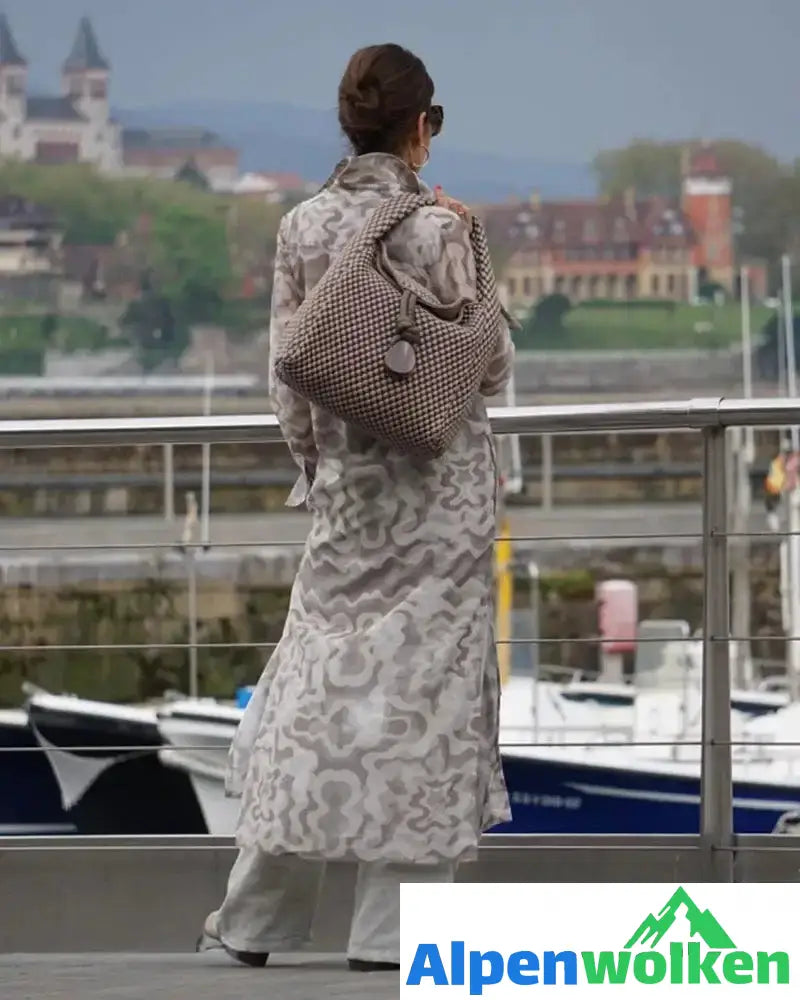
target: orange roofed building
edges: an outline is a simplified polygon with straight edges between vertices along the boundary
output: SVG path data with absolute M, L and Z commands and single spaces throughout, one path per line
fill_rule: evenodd
M 247 172 L 237 180 L 232 189 L 232 193 L 245 198 L 273 203 L 282 203 L 294 197 L 300 198 L 310 196 L 318 190 L 319 185 L 307 181 L 295 172 Z
M 722 172 L 712 150 L 703 147 L 685 159 L 680 205 L 662 197 L 639 198 L 632 189 L 619 197 L 579 201 L 543 202 L 535 195 L 529 200 L 484 207 L 481 211 L 491 246 L 501 251 L 505 259 L 502 275 L 511 308 L 530 308 L 544 295 L 562 293 L 575 303 L 592 299 L 664 299 L 689 302 L 696 297 L 699 285 L 706 281 L 718 283 L 731 292 L 735 291 L 732 185 Z
M 122 131 L 123 165 L 121 171 L 124 175 L 136 177 L 152 177 L 171 180 L 189 165 L 205 177 L 212 189 L 218 191 L 231 191 L 239 176 L 239 155 L 237 150 L 226 143 L 215 133 L 203 128 L 158 128 L 148 129 L 130 128 Z

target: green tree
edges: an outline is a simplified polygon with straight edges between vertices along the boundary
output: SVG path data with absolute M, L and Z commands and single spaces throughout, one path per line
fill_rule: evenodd
M 130 303 L 121 320 L 121 325 L 131 344 L 135 347 L 139 361 L 144 371 L 151 371 L 167 360 L 180 357 L 188 343 L 188 327 L 176 318 L 170 301 L 150 287 L 145 287 L 140 298 Z
M 779 336 L 778 315 L 774 312 L 761 329 L 760 342 L 756 350 L 756 361 L 759 373 L 763 379 L 776 380 L 781 369 L 785 370 L 785 365 L 779 357 L 779 352 L 786 352 L 785 337 Z M 800 314 L 796 313 L 793 318 L 793 327 L 796 365 L 800 368 Z
M 194 160 L 190 159 L 182 166 L 175 176 L 175 180 L 192 186 L 199 190 L 204 191 L 210 190 L 210 185 L 208 179 L 197 166 Z
M 792 184 L 797 172 L 757 146 L 737 140 L 720 140 L 712 144 L 722 168 L 732 180 L 737 219 L 736 234 L 740 250 L 747 255 L 764 257 L 773 262 L 785 250 L 795 228 L 795 219 L 800 216 L 800 184 Z M 675 200 L 680 198 L 683 155 L 696 143 L 689 141 L 660 142 L 648 140 L 638 140 L 626 147 L 602 152 L 595 157 L 593 167 L 601 192 L 610 195 L 618 194 L 628 188 L 634 188 L 642 196 L 660 195 Z
M 571 308 L 570 300 L 562 293 L 554 293 L 541 298 L 526 319 L 514 340 L 521 348 L 536 347 L 558 348 L 562 346 L 565 333 L 564 321 Z
M 129 187 L 100 177 L 85 165 L 68 165 L 57 167 L 45 167 L 8 160 L 0 166 L 0 196 L 18 195 L 48 207 L 56 213 L 64 230 L 65 242 L 76 244 L 108 245 L 112 243 L 120 230 L 131 224 L 136 211 L 136 201 Z
M 179 203 L 163 207 L 155 217 L 152 233 L 152 264 L 156 284 L 161 295 L 168 300 L 182 321 L 187 323 L 213 321 L 219 316 L 222 303 L 228 291 L 232 276 L 224 217 L 204 215 Z
M 238 284 L 247 275 L 265 275 L 268 284 L 262 292 L 268 301 L 271 283 L 271 275 L 277 241 L 277 233 L 285 208 L 279 204 L 251 201 L 232 198 L 226 212 L 226 220 L 231 266 Z
M 235 296 L 244 275 L 269 276 L 282 206 L 243 204 L 231 196 L 220 196 L 204 186 L 190 170 L 182 172 L 181 181 L 171 180 L 117 178 L 100 174 L 87 165 L 43 166 L 11 161 L 0 164 L 0 194 L 18 195 L 53 210 L 63 230 L 66 244 L 124 244 L 129 265 L 150 275 L 140 308 L 131 310 L 127 325 L 131 338 L 147 353 L 148 365 L 159 351 L 174 354 L 185 340 L 190 324 L 222 321 L 239 312 L 225 308 L 227 300 Z M 270 288 L 259 286 L 259 294 L 266 299 Z M 169 348 L 162 339 L 170 328 Z M 167 305 L 171 321 L 165 319 Z
M 593 169 L 602 193 L 611 196 L 620 195 L 630 187 L 643 196 L 677 197 L 680 187 L 682 143 L 658 142 L 639 139 L 624 148 L 602 151 L 596 155 L 593 162 Z
M 559 331 L 563 330 L 565 317 L 569 313 L 571 306 L 570 300 L 564 295 L 559 292 L 545 296 L 539 300 L 533 311 L 533 325 L 535 329 Z

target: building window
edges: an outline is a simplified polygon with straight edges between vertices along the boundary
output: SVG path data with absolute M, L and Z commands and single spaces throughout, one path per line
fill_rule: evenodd
M 525 276 L 523 279 L 523 292 L 524 296 L 529 297 L 531 293 L 531 280 L 529 276 Z
M 590 218 L 585 221 L 583 235 L 584 241 L 591 243 L 596 241 L 598 237 L 597 225 L 594 219 Z
M 89 90 L 91 99 L 105 99 L 107 96 L 107 85 L 105 80 L 91 80 Z
M 515 296 L 517 289 L 517 282 L 515 277 L 509 277 L 507 281 L 508 291 L 510 296 Z
M 628 232 L 627 224 L 624 219 L 616 218 L 614 225 L 614 233 L 613 238 L 615 242 L 621 242 L 627 240 Z
M 660 281 L 658 275 L 653 275 L 651 279 L 651 293 L 655 296 L 659 294 L 660 290 Z
M 554 238 L 556 242 L 564 243 L 566 235 L 566 226 L 564 220 L 560 219 L 556 219 L 554 226 Z
M 15 125 L 13 132 L 13 138 L 16 140 L 21 140 L 23 132 L 21 125 Z
M 79 147 L 77 143 L 40 141 L 36 143 L 35 156 L 35 162 L 49 165 L 79 162 Z
M 8 96 L 14 97 L 23 95 L 25 93 L 24 80 L 23 75 L 15 74 L 8 77 L 6 87 Z
M 675 292 L 676 285 L 675 274 L 669 274 L 667 278 L 667 290 L 668 294 L 673 295 Z
M 69 93 L 72 98 L 79 98 L 83 96 L 83 82 L 80 76 L 70 77 L 69 84 Z

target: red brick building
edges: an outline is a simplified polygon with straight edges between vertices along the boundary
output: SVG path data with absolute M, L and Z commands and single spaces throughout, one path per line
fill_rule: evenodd
M 695 235 L 692 253 L 692 263 L 707 279 L 729 288 L 733 287 L 734 275 L 734 256 L 732 236 L 732 183 L 722 170 L 712 150 L 702 147 L 694 156 L 685 160 L 682 207 Z
M 630 300 L 647 298 L 686 301 L 695 297 L 702 280 L 716 281 L 730 291 L 734 290 L 731 183 L 722 173 L 712 151 L 703 147 L 685 161 L 682 196 L 679 204 L 660 197 L 640 198 L 631 190 L 619 197 L 567 202 L 541 202 L 539 198 L 482 208 L 490 243 L 506 259 L 501 271 L 512 307 L 527 308 L 549 293 L 565 293 L 574 303 L 594 299 Z

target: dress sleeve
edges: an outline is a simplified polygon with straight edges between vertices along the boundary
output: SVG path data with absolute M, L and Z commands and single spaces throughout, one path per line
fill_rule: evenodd
M 287 502 L 288 506 L 298 506 L 304 502 L 315 472 L 318 457 L 309 402 L 279 380 L 274 374 L 273 360 L 279 354 L 283 341 L 286 323 L 303 301 L 302 286 L 292 262 L 287 239 L 288 216 L 285 216 L 279 228 L 275 258 L 270 320 L 270 359 L 268 380 L 270 400 L 293 459 L 301 470 L 301 474 Z
M 468 225 L 458 216 L 446 208 L 435 206 L 417 213 L 406 222 L 415 225 L 416 232 L 401 233 L 402 225 L 398 230 L 398 237 L 391 249 L 391 255 L 403 269 L 431 290 L 442 303 L 468 302 L 475 300 L 477 293 L 476 267 Z M 513 371 L 514 347 L 507 321 L 502 316 L 498 326 L 494 352 L 480 388 L 481 394 L 487 397 L 496 395 L 504 389 Z
M 515 348 L 511 337 L 510 330 L 505 318 L 501 316 L 500 323 L 495 349 L 480 388 L 481 394 L 486 397 L 496 396 L 505 389 L 513 372 L 515 355 Z

